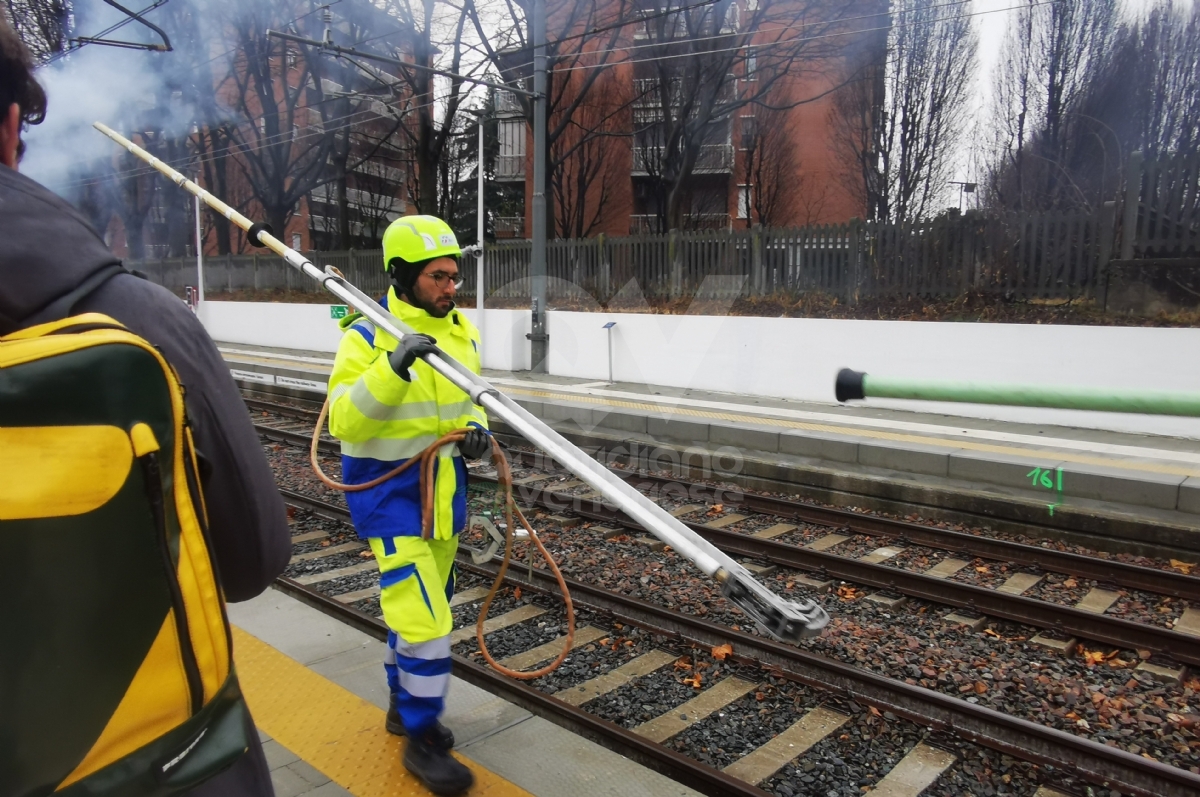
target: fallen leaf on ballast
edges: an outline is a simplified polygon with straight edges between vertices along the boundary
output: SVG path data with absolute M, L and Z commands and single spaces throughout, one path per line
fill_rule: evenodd
M 370 549 L 360 552 L 359 557 L 366 559 L 374 558 L 374 554 Z
M 733 650 L 731 644 L 726 643 L 720 646 L 716 646 L 711 649 L 712 656 L 718 660 L 723 660 L 732 654 Z
M 513 596 L 515 600 L 521 600 L 522 590 L 518 585 L 514 590 Z
M 1178 570 L 1184 574 L 1190 574 L 1195 565 L 1194 563 L 1187 563 L 1179 560 L 1171 559 L 1170 562 L 1171 567 Z
M 837 595 L 844 600 L 855 600 L 861 595 L 855 587 L 848 585 L 844 585 L 837 588 Z

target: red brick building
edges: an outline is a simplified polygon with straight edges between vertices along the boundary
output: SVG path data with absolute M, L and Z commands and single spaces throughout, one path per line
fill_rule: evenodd
M 834 91 L 852 75 L 852 65 L 872 60 L 865 50 L 882 47 L 886 5 L 882 0 L 840 4 L 781 0 L 767 14 L 757 0 L 740 0 L 724 5 L 724 20 L 712 22 L 707 36 L 684 0 L 641 0 L 637 10 L 647 21 L 624 25 L 615 48 L 605 48 L 606 41 L 584 37 L 575 53 L 557 53 L 551 78 L 551 129 L 559 128 L 567 109 L 576 116 L 552 144 L 548 192 L 552 237 L 580 237 L 602 233 L 614 235 L 682 229 L 735 228 L 758 224 L 780 227 L 842 222 L 866 213 L 847 186 L 832 115 Z M 524 110 L 514 95 L 500 94 L 496 98 L 499 146 L 494 171 L 497 180 L 524 186 L 525 216 L 497 218 L 496 237 L 530 237 L 531 225 L 533 142 Z M 718 111 L 704 114 L 688 133 L 678 131 L 695 120 L 679 105 L 706 100 Z M 609 64 L 589 87 L 585 103 L 575 104 L 593 68 L 605 56 Z M 520 76 L 528 87 L 528 49 L 511 55 L 518 66 L 510 77 Z M 727 70 L 723 75 L 703 74 L 710 61 Z M 689 169 L 680 177 L 683 150 L 691 149 Z M 679 63 L 676 76 L 662 66 L 673 58 Z M 813 14 L 824 9 L 831 18 L 813 20 Z M 549 28 L 554 29 L 555 11 L 552 6 Z M 611 7 L 619 0 L 595 0 Z

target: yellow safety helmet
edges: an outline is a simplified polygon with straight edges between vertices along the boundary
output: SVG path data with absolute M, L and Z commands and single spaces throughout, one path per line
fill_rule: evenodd
M 461 257 L 461 250 L 454 232 L 447 223 L 436 217 L 428 215 L 412 215 L 399 218 L 392 222 L 385 231 L 382 239 L 384 268 L 388 270 L 395 258 L 410 264 L 422 262 L 441 257 Z

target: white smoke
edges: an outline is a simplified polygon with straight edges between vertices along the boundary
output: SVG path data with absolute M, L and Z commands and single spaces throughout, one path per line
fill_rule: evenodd
M 181 66 L 182 56 L 176 52 L 155 52 L 89 44 L 38 70 L 36 77 L 49 95 L 46 120 L 22 134 L 27 148 L 19 170 L 70 200 L 78 193 L 81 184 L 98 159 L 109 159 L 117 152 L 116 145 L 91 126 L 97 120 L 127 134 L 140 116 L 156 107 L 167 90 L 166 77 Z M 121 14 L 98 0 L 85 0 L 76 5 L 78 23 L 72 35 L 95 35 L 122 18 Z M 172 101 L 165 110 L 167 118 L 156 121 L 155 127 L 182 132 L 194 114 Z M 131 23 L 110 34 L 110 38 L 155 43 L 160 39 L 144 26 Z M 161 25 L 152 11 L 145 17 Z

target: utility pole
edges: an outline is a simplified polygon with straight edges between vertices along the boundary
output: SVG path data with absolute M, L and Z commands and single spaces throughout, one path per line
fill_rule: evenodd
M 476 287 L 477 297 L 476 306 L 478 313 L 478 325 L 481 331 L 484 325 L 484 268 L 485 204 L 485 181 L 484 168 L 485 160 L 484 119 L 481 115 L 477 118 L 478 130 L 478 138 L 477 231 L 477 242 L 479 249 L 476 254 L 477 260 L 477 278 Z
M 547 244 L 546 156 L 547 152 L 547 103 L 546 0 L 534 0 L 532 40 L 534 47 L 534 158 L 533 173 L 531 277 L 532 331 L 529 337 L 531 344 L 531 370 L 535 373 L 547 373 L 548 338 L 546 331 Z
M 195 238 L 197 273 L 197 287 L 198 291 L 197 302 L 198 308 L 204 303 L 203 244 L 201 218 L 201 203 L 200 196 L 196 194 L 195 203 Z M 196 175 L 195 182 L 199 184 L 200 176 Z

